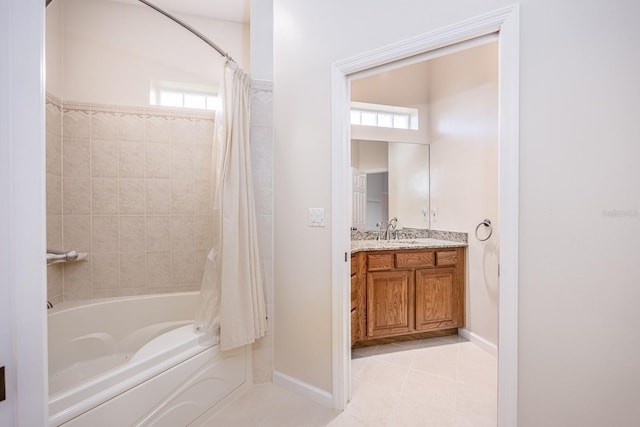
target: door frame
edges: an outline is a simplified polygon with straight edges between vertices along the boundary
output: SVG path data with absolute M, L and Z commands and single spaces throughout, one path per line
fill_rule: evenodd
M 424 34 L 332 63 L 332 216 L 334 223 L 332 235 L 332 388 L 334 409 L 343 410 L 351 396 L 350 341 L 350 291 L 349 287 L 350 219 L 351 182 L 350 175 L 350 81 L 354 74 L 391 64 L 418 62 L 416 55 L 431 54 L 435 57 L 445 50 L 456 49 L 453 45 L 498 33 L 499 44 L 499 214 L 501 223 L 500 244 L 500 267 L 498 353 L 498 426 L 517 426 L 518 300 L 519 138 L 519 5 L 515 4 Z
M 0 402 L 0 425 L 44 426 L 48 424 L 48 409 L 46 294 L 45 141 L 44 71 L 44 47 L 45 5 L 42 0 L 3 0 L 0 4 L 0 88 L 3 95 L 0 101 L 0 206 L 0 269 L 2 273 L 0 291 L 2 313 L 0 331 L 0 365 L 6 366 L 6 401 Z

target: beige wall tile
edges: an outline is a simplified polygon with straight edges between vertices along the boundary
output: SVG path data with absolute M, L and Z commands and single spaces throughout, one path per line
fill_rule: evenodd
M 145 141 L 150 142 L 162 142 L 167 143 L 170 141 L 171 127 L 170 118 L 161 116 L 149 116 L 145 121 Z
M 95 254 L 107 252 L 115 252 L 119 250 L 119 222 L 117 216 L 92 216 L 92 253 Z
M 90 214 L 90 178 L 86 177 L 85 178 L 63 177 L 63 213 L 66 215 L 73 215 Z
M 88 139 L 81 139 L 83 140 L 64 138 L 63 143 L 63 176 L 76 177 L 89 177 L 90 173 L 90 145 Z
M 194 144 L 194 169 L 195 179 L 200 180 L 212 180 L 212 170 L 213 166 L 212 153 L 212 144 Z
M 62 177 L 50 174 L 46 174 L 46 210 L 47 215 L 58 215 L 62 214 Z
M 195 201 L 194 199 L 195 213 L 198 214 L 211 214 L 213 205 L 213 180 L 196 180 L 195 183 Z
M 127 252 L 145 251 L 145 216 L 121 216 L 120 219 L 119 231 L 120 239 L 120 251 Z
M 273 248 L 273 215 L 258 215 L 257 219 L 258 223 L 258 232 L 259 238 L 262 254 L 263 259 L 268 260 L 272 260 Z
M 147 215 L 164 214 L 170 214 L 171 198 L 171 190 L 170 181 L 167 179 L 145 179 L 145 196 L 144 196 L 146 211 Z
M 119 139 L 123 141 L 144 141 L 145 137 L 145 120 L 142 114 L 130 114 L 124 113 L 120 116 L 118 124 L 119 134 Z
M 208 250 L 212 247 L 213 229 L 213 215 L 196 215 L 194 229 L 195 249 L 200 250 Z
M 119 179 L 119 211 L 121 215 L 137 215 L 145 213 L 145 193 L 144 188 L 145 184 L 143 179 Z
M 214 131 L 214 120 L 212 119 L 208 120 L 200 119 L 195 121 L 194 126 L 194 143 L 201 144 L 207 144 L 211 145 L 213 141 Z
M 111 112 L 94 112 L 91 118 L 91 136 L 92 140 L 117 140 L 119 135 L 119 113 Z
M 146 256 L 145 252 L 129 252 L 120 254 L 120 288 L 141 288 L 145 286 L 145 266 Z
M 144 177 L 144 161 L 145 157 L 144 142 L 120 142 L 119 149 L 119 178 L 140 178 Z
M 47 268 L 47 300 L 51 301 L 63 295 L 63 267 L 59 264 L 54 265 L 49 265 Z
M 61 176 L 62 174 L 62 137 L 48 131 L 46 133 L 46 173 Z
M 194 171 L 193 146 L 185 144 L 171 145 L 171 178 L 175 180 L 193 180 L 194 176 Z
M 93 215 L 116 215 L 119 211 L 118 180 L 115 178 L 91 178 L 91 211 Z
M 46 102 L 46 131 L 59 136 L 63 135 L 62 134 L 62 111 L 60 107 L 50 102 Z
M 206 250 L 196 250 L 195 253 L 195 282 L 198 286 L 199 290 L 201 285 L 204 272 L 207 255 L 210 249 Z
M 145 178 L 170 178 L 170 144 L 165 144 L 145 143 Z
M 96 177 L 118 177 L 118 148 L 119 144 L 117 141 L 97 140 L 93 139 L 91 143 L 91 176 Z
M 173 251 L 187 251 L 194 250 L 195 246 L 194 237 L 194 216 L 183 215 L 181 216 L 171 216 L 171 246 Z
M 91 113 L 87 111 L 66 110 L 63 115 L 63 134 L 65 138 L 80 139 L 88 139 L 90 136 L 90 117 Z
M 193 214 L 195 206 L 195 185 L 194 181 L 172 180 L 171 183 L 171 214 Z
M 119 253 L 115 252 L 113 253 L 96 253 L 92 254 L 92 291 L 97 291 L 115 289 L 119 289 L 120 258 Z
M 75 250 L 79 252 L 91 252 L 91 217 L 88 215 L 63 215 L 63 228 L 64 232 L 63 237 L 63 250 L 67 251 L 71 250 Z
M 187 284 L 195 282 L 195 259 L 196 251 L 172 251 L 171 256 L 171 284 Z
M 91 260 L 84 262 L 64 264 L 64 290 L 65 300 L 69 300 L 69 294 L 73 294 L 77 295 L 76 299 L 80 298 L 88 298 L 91 294 Z
M 61 215 L 48 215 L 46 219 L 47 233 L 47 249 L 61 251 L 63 247 L 62 235 L 63 229 L 63 220 Z
M 163 252 L 148 252 L 146 258 L 145 287 L 150 288 L 158 287 L 170 285 L 171 280 L 171 261 L 170 252 L 167 251 Z
M 187 118 L 174 118 L 171 122 L 171 143 L 182 144 L 192 144 L 193 142 L 195 126 L 195 121 L 191 119 Z
M 170 234 L 170 216 L 148 216 L 146 219 L 146 229 L 145 238 L 147 251 L 168 251 L 171 249 Z

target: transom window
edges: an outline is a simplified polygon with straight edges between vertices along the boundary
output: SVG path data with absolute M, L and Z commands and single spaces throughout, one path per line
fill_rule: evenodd
M 351 105 L 350 121 L 352 125 L 358 125 L 388 128 L 414 130 L 418 130 L 418 110 L 413 108 L 357 102 L 352 102 Z

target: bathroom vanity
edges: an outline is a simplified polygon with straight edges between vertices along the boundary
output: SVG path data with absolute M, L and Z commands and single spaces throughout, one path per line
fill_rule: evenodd
M 413 239 L 409 240 L 373 241 L 352 241 L 351 270 L 351 332 L 352 346 L 365 345 L 376 340 L 395 338 L 401 339 L 416 338 L 431 335 L 457 333 L 457 328 L 465 325 L 465 259 L 466 243 L 431 239 Z

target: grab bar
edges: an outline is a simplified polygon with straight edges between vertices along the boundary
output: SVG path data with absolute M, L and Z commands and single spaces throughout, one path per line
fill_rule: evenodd
M 59 263 L 77 261 L 79 254 L 74 250 L 66 252 L 58 252 L 50 251 L 52 252 L 47 252 L 46 256 L 47 264 L 48 265 Z

